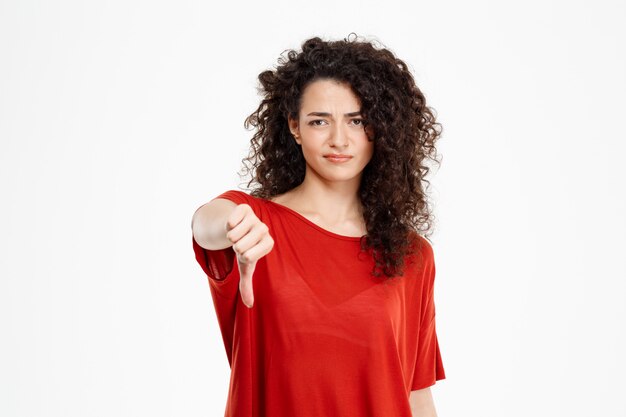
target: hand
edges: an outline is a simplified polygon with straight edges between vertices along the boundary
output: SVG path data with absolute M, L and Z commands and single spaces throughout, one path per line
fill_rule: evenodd
M 274 239 L 270 236 L 268 226 L 260 221 L 252 209 L 248 204 L 239 204 L 233 210 L 227 219 L 226 226 L 227 231 L 226 236 L 233 244 L 232 247 L 236 254 L 240 276 L 239 288 L 243 303 L 249 308 L 253 307 L 254 299 L 252 281 L 253 274 L 257 261 L 271 251 L 274 244 Z

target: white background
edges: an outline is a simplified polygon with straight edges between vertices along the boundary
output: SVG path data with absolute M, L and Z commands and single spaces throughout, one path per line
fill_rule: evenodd
M 437 228 L 435 234 L 437 327 L 447 377 L 432 388 L 439 416 L 515 417 L 520 416 L 625 416 L 626 348 L 625 181 L 626 7 L 619 1 L 438 1 L 402 3 L 396 1 L 340 2 L 284 2 L 117 1 L 105 2 L 15 0 L 0 2 L 0 223 L 0 416 L 223 416 L 230 373 L 206 279 L 192 252 L 190 220 L 195 209 L 224 190 L 246 186 L 237 175 L 253 132 L 243 129 L 243 119 L 257 107 L 256 75 L 274 66 L 282 50 L 299 47 L 307 37 L 343 38 L 352 32 L 381 42 L 407 62 L 445 129 L 439 145 L 443 166 L 431 176 Z

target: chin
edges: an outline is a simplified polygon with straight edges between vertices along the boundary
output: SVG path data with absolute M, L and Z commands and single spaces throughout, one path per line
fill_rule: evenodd
M 353 181 L 359 178 L 359 174 L 357 173 L 351 173 L 353 174 L 339 175 L 334 175 L 330 174 L 326 175 L 322 175 L 323 178 L 328 181 L 343 182 L 349 181 Z

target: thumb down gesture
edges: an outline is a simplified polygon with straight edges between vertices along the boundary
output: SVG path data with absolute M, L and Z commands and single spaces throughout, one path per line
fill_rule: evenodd
M 257 261 L 272 250 L 274 242 L 269 233 L 269 229 L 267 225 L 260 221 L 252 209 L 248 204 L 239 204 L 233 210 L 227 219 L 226 226 L 227 231 L 226 236 L 229 241 L 233 243 L 232 248 L 236 254 L 240 276 L 239 288 L 243 303 L 248 307 L 251 308 L 254 302 L 253 285 L 252 280 Z

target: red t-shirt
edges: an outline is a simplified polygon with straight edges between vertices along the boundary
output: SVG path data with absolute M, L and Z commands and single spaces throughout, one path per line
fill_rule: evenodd
M 206 274 L 231 370 L 225 417 L 318 417 L 323 416 L 346 417 L 411 417 L 409 398 L 410 391 L 428 387 L 445 378 L 435 327 L 434 285 L 435 267 L 432 248 L 425 238 L 415 234 L 424 243 L 420 252 L 425 263 L 408 264 L 402 278 L 371 277 L 374 260 L 366 251 L 359 254 L 360 238 L 340 235 L 324 229 L 288 207 L 235 190 L 229 190 L 216 197 L 250 205 L 259 219 L 268 226 L 274 242 L 273 250 L 258 261 L 253 276 L 254 306 L 250 309 L 244 305 L 239 292 L 239 270 L 232 246 L 221 250 L 205 250 L 191 237 L 196 258 Z

